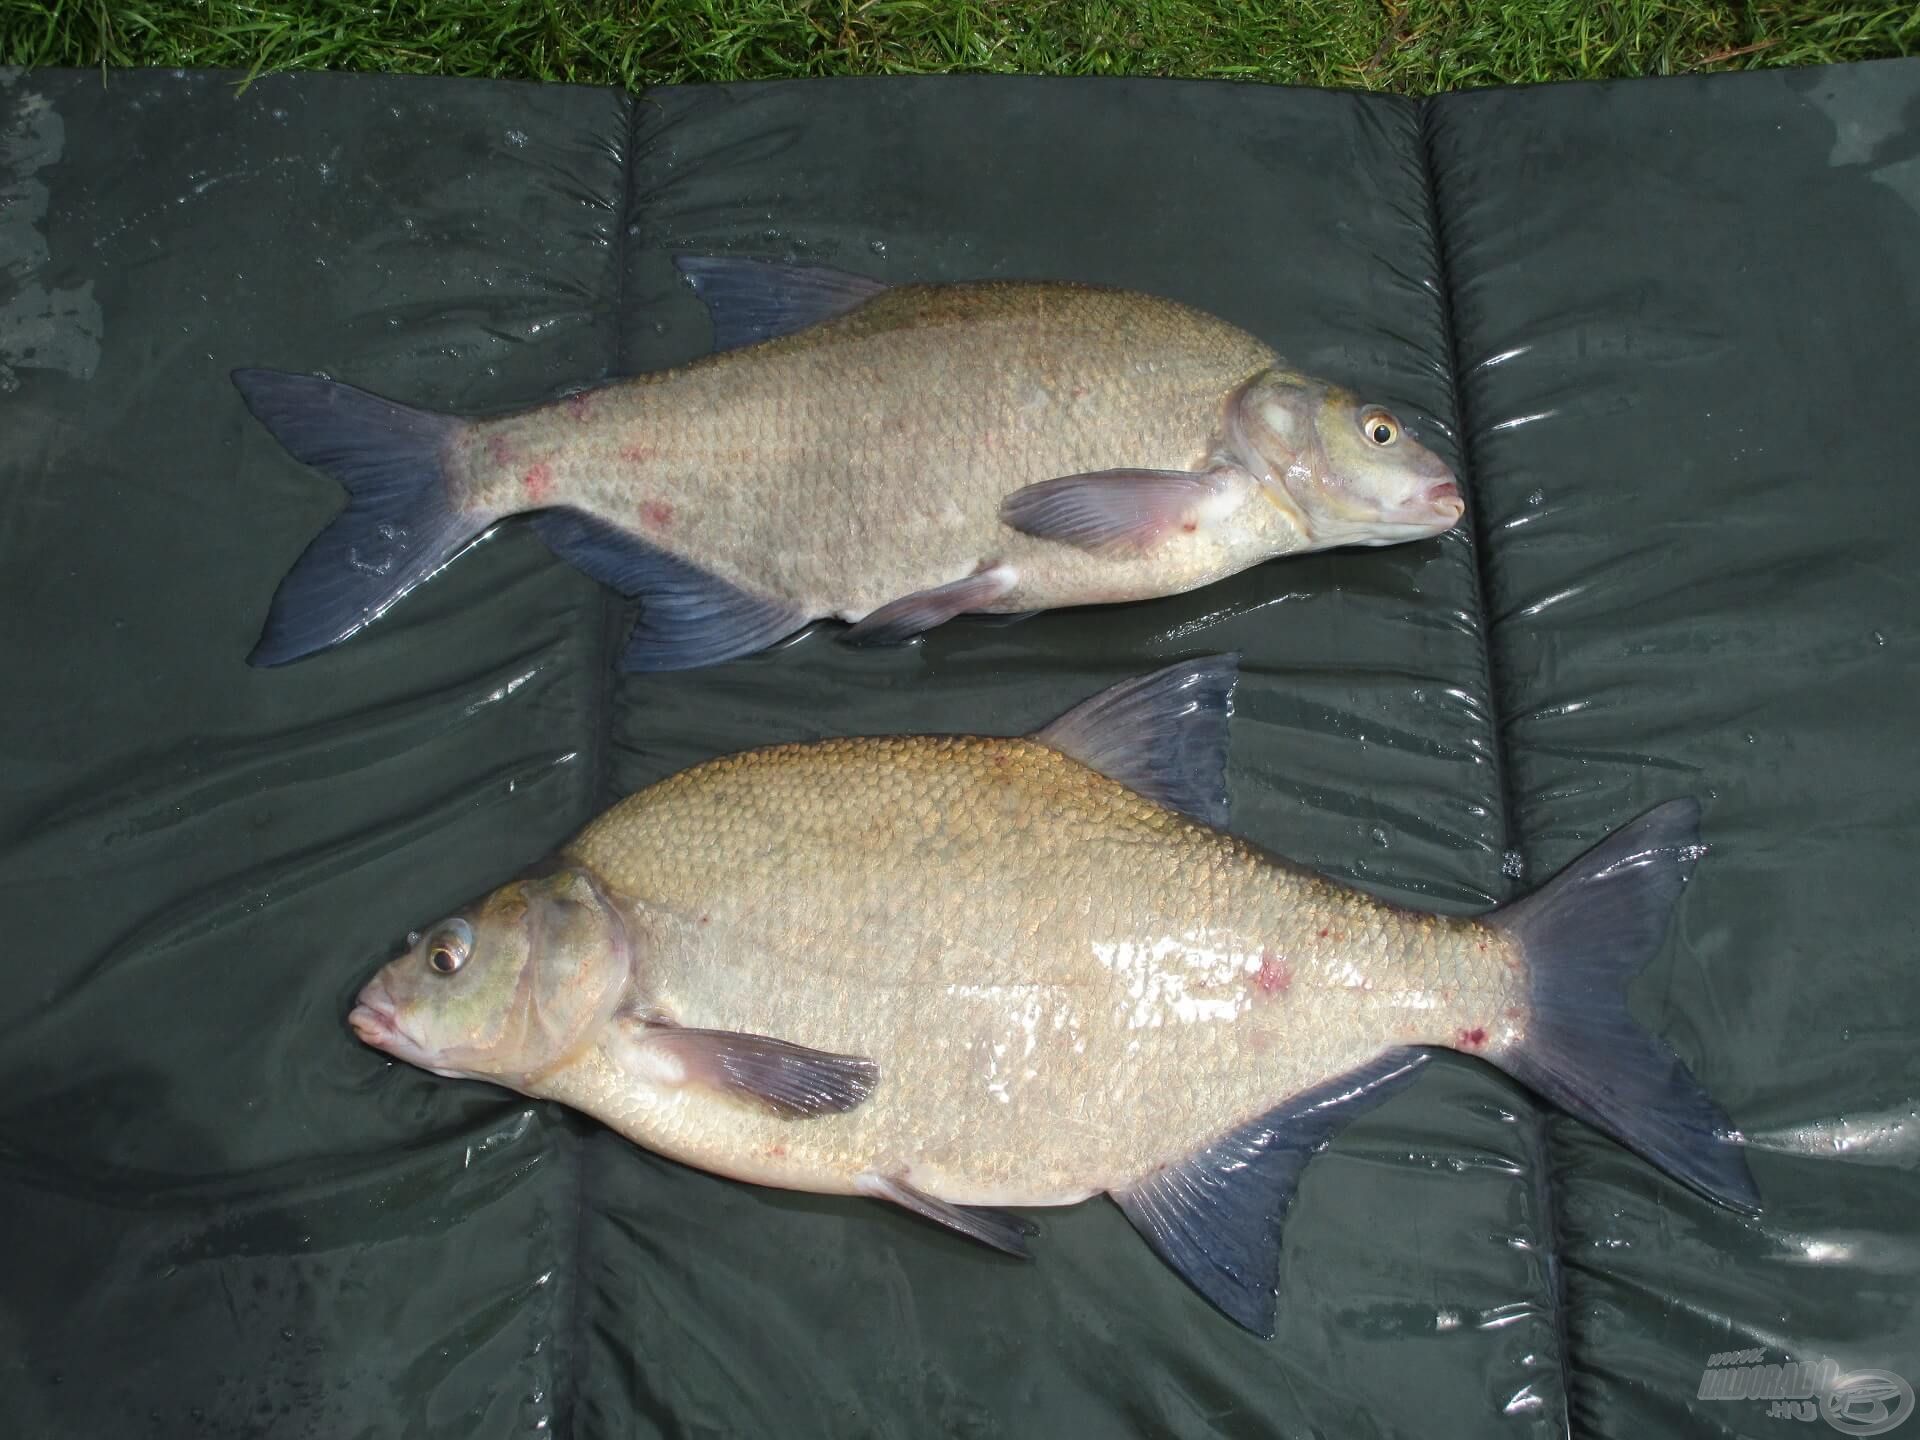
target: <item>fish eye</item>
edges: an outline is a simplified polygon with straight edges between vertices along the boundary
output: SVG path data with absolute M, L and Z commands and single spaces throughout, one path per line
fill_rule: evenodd
M 1382 447 L 1390 446 L 1399 439 L 1400 429 L 1398 421 L 1385 410 L 1374 408 L 1363 412 L 1360 423 L 1362 431 L 1371 442 Z
M 473 943 L 473 931 L 466 921 L 457 918 L 447 922 L 434 933 L 427 952 L 427 964 L 439 975 L 452 975 L 462 967 L 471 954 Z

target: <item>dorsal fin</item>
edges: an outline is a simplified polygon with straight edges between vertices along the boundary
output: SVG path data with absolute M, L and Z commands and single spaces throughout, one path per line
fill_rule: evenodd
M 889 287 L 883 282 L 822 266 L 803 266 L 743 257 L 678 255 L 673 262 L 708 310 L 716 353 L 801 331 L 812 325 L 846 314 Z
M 1232 695 L 1238 676 L 1238 653 L 1184 660 L 1157 672 L 1124 681 L 1086 700 L 1038 732 L 1033 737 L 1152 800 L 1216 827 L 1228 820 L 1228 797 L 1225 776 Z

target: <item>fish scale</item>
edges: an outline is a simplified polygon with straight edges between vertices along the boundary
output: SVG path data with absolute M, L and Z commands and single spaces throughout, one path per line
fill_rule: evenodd
M 1198 583 L 1246 564 L 1251 547 L 1278 554 L 1306 543 L 1270 505 L 1245 511 L 1250 530 L 1226 544 L 1207 536 L 1125 565 L 1007 529 L 998 516 L 1003 496 L 1027 483 L 1122 465 L 1178 470 L 1201 468 L 1232 391 L 1276 361 L 1273 351 L 1244 332 L 1171 301 L 1081 287 L 984 284 L 942 290 L 906 286 L 799 334 L 592 391 L 585 412 L 558 406 L 475 426 L 462 451 L 471 507 L 507 513 L 526 507 L 525 475 L 543 465 L 552 480 L 542 502 L 573 505 L 612 523 L 629 526 L 721 578 L 788 598 L 813 613 L 858 618 L 894 598 L 944 583 L 992 560 L 1013 564 L 1022 580 L 995 609 L 1020 610 L 1131 584 L 1143 595 Z M 649 523 L 647 505 L 668 507 L 668 524 Z
M 848 1192 L 865 1171 L 900 1171 L 954 1203 L 1046 1205 L 1125 1185 L 1326 1076 L 1348 1070 L 1390 1042 L 1447 1042 L 1476 1026 L 1495 1032 L 1524 1000 L 1511 941 L 1476 924 L 1408 913 L 1277 864 L 1244 843 L 1167 811 L 1036 741 L 883 738 L 775 748 L 704 765 L 618 804 L 562 853 L 604 881 L 639 940 L 633 986 L 642 1003 L 683 1025 L 764 1033 L 875 1060 L 882 1080 L 867 1105 L 797 1127 L 777 1119 L 744 1125 L 737 1101 L 696 1090 L 637 1105 L 617 1070 L 592 1062 L 549 1079 L 546 1094 L 604 1118 L 640 1143 L 694 1164 L 765 1183 Z M 1263 958 L 1287 966 L 1288 986 L 1261 988 Z M 1093 1104 L 1101 1124 L 1059 1122 Z M 928 1055 L 919 1037 L 931 1029 L 949 1039 Z

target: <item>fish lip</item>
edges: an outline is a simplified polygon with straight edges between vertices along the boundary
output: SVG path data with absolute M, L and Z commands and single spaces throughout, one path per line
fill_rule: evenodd
M 359 1040 L 376 1049 L 389 1050 L 395 1040 L 400 1039 L 398 1028 L 390 1016 L 366 1004 L 356 1004 L 347 1016 L 347 1023 Z
M 405 1056 L 419 1053 L 419 1049 L 406 1034 L 398 1022 L 396 1005 L 381 979 L 376 977 L 361 990 L 347 1018 L 348 1025 L 362 1042 L 384 1052 Z
M 1457 483 L 1452 477 L 1429 485 L 1407 508 L 1410 518 L 1418 517 L 1434 528 L 1430 533 L 1443 533 L 1458 524 L 1465 514 L 1466 503 Z

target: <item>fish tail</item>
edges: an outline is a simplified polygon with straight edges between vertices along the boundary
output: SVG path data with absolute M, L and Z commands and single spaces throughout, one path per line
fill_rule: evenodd
M 249 410 L 296 459 L 325 471 L 348 490 L 348 506 L 311 543 L 280 584 L 250 663 L 264 667 L 283 664 L 338 643 L 363 627 L 470 544 L 489 522 L 454 505 L 444 463 L 449 443 L 466 423 L 459 418 L 411 408 L 326 378 L 262 369 L 240 369 L 231 376 Z
M 1659 951 L 1669 928 L 1671 914 L 1700 854 L 1698 802 L 1689 799 L 1662 804 L 1601 842 L 1534 893 L 1492 912 L 1487 922 L 1521 942 L 1530 975 L 1531 1009 L 1524 1040 L 1499 1063 L 1516 1079 L 1684 1183 L 1731 1208 L 1757 1213 L 1760 1199 L 1736 1131 L 1675 1052 L 1633 1018 L 1627 1006 L 1627 984 Z

